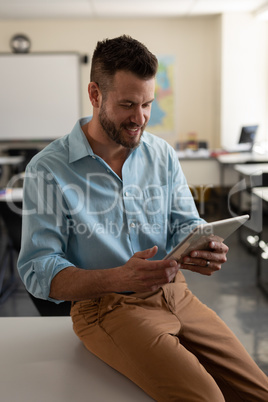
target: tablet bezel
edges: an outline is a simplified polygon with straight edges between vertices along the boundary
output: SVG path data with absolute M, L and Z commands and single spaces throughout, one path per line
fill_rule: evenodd
M 193 230 L 183 241 L 173 248 L 173 250 L 164 257 L 164 260 L 169 259 L 174 259 L 179 262 L 180 262 L 182 258 L 189 254 L 191 251 L 203 249 L 207 249 L 210 241 L 214 240 L 223 241 L 235 231 L 249 219 L 249 215 L 245 214 L 247 215 L 238 216 L 212 222 L 206 223 L 196 226 Z

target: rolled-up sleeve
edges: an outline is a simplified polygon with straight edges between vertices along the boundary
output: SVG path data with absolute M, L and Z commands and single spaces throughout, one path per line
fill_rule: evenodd
M 21 249 L 18 260 L 18 268 L 19 274 L 27 289 L 33 295 L 38 298 L 49 300 L 59 303 L 60 301 L 49 298 L 51 282 L 55 275 L 65 268 L 72 265 L 65 257 L 66 250 L 68 245 L 68 237 L 66 227 L 66 220 L 67 208 L 60 190 L 51 173 L 44 169 L 38 170 L 32 167 L 27 167 L 25 174 L 23 196 L 22 239 Z

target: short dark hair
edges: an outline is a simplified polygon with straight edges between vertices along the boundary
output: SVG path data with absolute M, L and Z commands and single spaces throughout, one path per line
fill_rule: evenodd
M 108 87 L 117 71 L 123 70 L 126 71 L 131 72 L 142 79 L 148 79 L 153 78 L 156 74 L 158 66 L 158 62 L 156 56 L 149 51 L 145 45 L 127 35 L 123 35 L 113 39 L 106 39 L 100 42 L 98 42 L 92 58 L 90 80 L 97 83 L 103 92 L 107 91 Z

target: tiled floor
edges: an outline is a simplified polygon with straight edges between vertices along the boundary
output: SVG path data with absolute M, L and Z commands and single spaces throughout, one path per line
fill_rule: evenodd
M 189 272 L 185 272 L 189 287 L 201 300 L 219 314 L 219 315 L 235 333 L 248 351 L 265 373 L 268 375 L 268 297 L 256 285 L 256 256 L 248 251 L 240 242 L 236 232 L 226 242 L 230 248 L 228 255 L 228 261 L 224 266 L 221 271 L 210 277 L 204 277 L 200 275 Z M 7 299 L 5 303 L 0 304 L 0 316 L 38 316 L 39 314 L 28 295 L 25 291 L 21 282 L 16 291 Z

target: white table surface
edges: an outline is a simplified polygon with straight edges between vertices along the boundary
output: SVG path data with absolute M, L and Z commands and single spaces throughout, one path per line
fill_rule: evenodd
M 239 153 L 234 153 L 219 155 L 217 158 L 218 162 L 222 164 L 236 164 L 249 162 L 257 162 L 255 163 L 262 162 L 268 162 L 268 155 L 264 155 L 256 153 L 252 153 L 243 152 Z
M 268 163 L 258 163 L 250 164 L 252 163 L 248 164 L 236 164 L 234 167 L 234 168 L 237 172 L 246 176 L 256 175 L 260 175 L 263 173 L 268 173 Z
M 25 158 L 22 156 L 0 156 L 0 165 L 15 165 L 20 163 L 24 161 Z
M 252 191 L 253 193 L 265 201 L 268 202 L 268 187 L 255 187 L 257 188 L 253 188 Z
M 23 198 L 23 188 L 15 188 L 13 189 L 2 190 L 6 192 L 1 193 L 0 191 L 0 201 L 11 202 L 22 202 Z
M 148 402 L 153 400 L 133 383 L 86 350 L 82 343 L 73 332 L 71 318 L 67 317 L 0 317 L 0 399 L 4 402 L 110 402 Z

